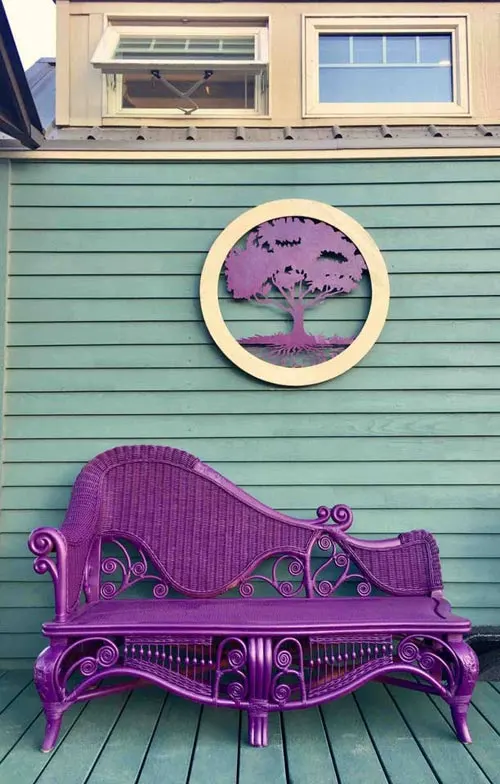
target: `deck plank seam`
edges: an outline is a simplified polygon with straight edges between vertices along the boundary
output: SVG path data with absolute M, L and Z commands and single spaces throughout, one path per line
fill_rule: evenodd
M 497 728 L 493 722 L 492 722 L 475 702 L 472 698 L 471 705 L 473 708 L 481 717 L 492 729 L 496 733 L 494 734 L 500 735 L 500 728 Z M 453 724 L 451 718 L 446 715 L 444 711 L 442 711 L 439 705 L 438 698 L 436 698 L 431 695 L 430 697 L 435 706 L 443 716 L 452 729 L 453 731 Z M 468 750 L 469 744 L 465 744 Z
M 372 745 L 388 784 L 393 784 L 389 774 L 386 766 L 380 753 L 371 730 L 362 710 L 357 697 L 356 692 L 353 692 L 352 696 L 368 736 Z
M 278 715 L 279 715 L 279 722 L 281 735 L 282 739 L 285 777 L 287 784 L 293 784 L 293 781 L 290 775 L 290 771 L 288 755 L 287 746 L 287 741 L 285 728 L 284 715 L 283 711 L 280 711 Z
M 440 784 L 445 784 L 439 775 L 429 756 L 426 752 L 423 746 L 410 725 L 388 687 L 384 684 L 383 688 L 385 689 L 401 718 L 418 747 L 420 751 L 430 768 L 436 780 Z
M 497 784 L 486 772 L 475 755 L 474 752 L 473 744 L 461 744 L 485 778 L 491 784 Z M 449 726 L 452 732 L 454 732 L 453 724 L 450 717 L 447 716 L 438 704 L 438 698 L 433 697 L 433 695 L 426 695 L 435 708 Z
M 164 696 L 160 709 L 149 739 L 145 745 L 145 748 L 141 762 L 139 766 L 138 771 L 134 780 L 134 784 L 139 784 L 143 769 L 145 765 L 148 755 L 165 708 L 168 699 L 170 695 L 167 692 Z
M 235 784 L 240 784 L 240 773 L 241 751 L 242 740 L 243 724 L 243 713 L 240 709 L 239 713 L 238 724 L 238 746 L 237 750 L 236 773 Z
M 497 735 L 500 735 L 500 730 L 493 723 L 483 712 L 472 698 L 471 705 L 484 720 L 492 729 Z M 451 717 L 446 714 L 439 704 L 439 698 L 432 695 L 428 695 L 434 705 L 441 714 L 452 730 L 454 730 L 452 721 Z M 467 750 L 469 751 L 469 744 L 464 744 Z
M 30 679 L 26 684 L 26 685 L 19 690 L 9 701 L 1 710 L 0 708 L 0 716 L 4 713 L 15 700 L 33 683 L 33 679 L 31 677 Z
M 43 712 L 44 711 L 40 710 L 33 719 L 16 739 L 12 746 L 8 750 L 4 755 L 0 757 L 0 766 L 4 762 L 9 755 L 15 748 L 24 736 L 38 719 Z
M 490 718 L 486 715 L 478 704 L 477 705 L 473 698 L 471 703 L 474 708 L 485 721 L 493 730 L 500 737 L 500 726 L 497 727 Z
M 329 751 L 333 766 L 337 784 L 341 783 L 340 775 L 337 763 L 333 749 L 327 729 L 326 722 L 323 712 L 322 705 L 318 706 L 318 711 L 324 734 L 326 743 Z
M 191 776 L 196 752 L 201 725 L 204 709 L 204 705 L 201 705 L 198 717 L 193 743 L 186 779 L 186 784 L 190 783 Z
M 107 732 L 102 744 L 85 778 L 82 782 L 82 784 L 87 784 L 87 783 L 92 775 L 99 760 L 102 755 L 107 744 L 132 695 L 133 691 L 131 691 L 124 702 L 110 728 Z
M 80 703 L 80 709 L 76 717 L 66 729 L 63 727 L 60 738 L 57 743 L 53 751 L 49 754 L 44 755 L 45 757 L 45 761 L 41 769 L 31 784 L 36 784 L 40 780 L 49 764 L 51 764 L 58 752 L 61 748 L 65 740 L 88 707 L 90 703 Z

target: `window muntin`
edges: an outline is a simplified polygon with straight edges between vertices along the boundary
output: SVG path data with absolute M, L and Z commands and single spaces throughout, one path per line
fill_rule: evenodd
M 437 117 L 469 114 L 467 17 L 438 16 L 434 17 L 304 17 L 303 79 L 304 117 L 350 116 L 355 117 Z
M 214 27 L 204 26 L 196 27 L 171 25 L 143 26 L 133 27 L 122 25 L 108 25 L 91 59 L 92 65 L 105 73 L 119 74 L 144 68 L 159 68 L 167 65 L 171 68 L 183 69 L 191 63 L 231 70 L 240 66 L 248 70 L 258 71 L 268 66 L 267 26 L 253 27 L 225 27 L 222 19 L 220 28 L 214 33 Z
M 114 53 L 114 59 L 121 60 L 155 59 L 162 60 L 186 60 L 190 61 L 211 59 L 216 60 L 255 60 L 255 36 L 234 36 L 230 37 L 208 36 L 165 36 L 121 36 Z
M 450 33 L 397 34 L 389 35 L 366 33 L 350 35 L 326 33 L 319 33 L 319 103 L 420 102 L 453 102 L 452 37 Z

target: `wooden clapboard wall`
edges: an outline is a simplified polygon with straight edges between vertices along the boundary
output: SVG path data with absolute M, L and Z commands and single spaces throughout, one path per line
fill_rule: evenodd
M 500 213 L 500 163 L 499 159 L 323 162 L 13 162 L 0 167 L 0 229 L 9 221 L 9 257 L 0 553 L 0 666 L 29 664 L 41 647 L 40 623 L 51 615 L 52 597 L 50 582 L 33 574 L 25 539 L 32 526 L 60 523 L 76 473 L 96 453 L 121 443 L 147 442 L 169 444 L 192 451 L 265 502 L 302 517 L 312 516 L 318 504 L 349 503 L 355 510 L 354 534 L 391 535 L 415 527 L 427 527 L 439 536 L 448 596 L 458 611 L 470 615 L 475 624 L 500 624 Z M 219 231 L 244 209 L 274 198 L 297 197 L 324 201 L 348 211 L 370 231 L 382 249 L 391 274 L 392 296 L 390 318 L 379 342 L 358 368 L 320 387 L 295 390 L 267 386 L 232 367 L 211 342 L 201 320 L 196 290 L 205 254 Z M 347 318 L 346 302 L 338 302 L 338 317 Z M 228 303 L 228 318 L 237 319 L 237 305 Z M 5 232 L 0 231 L 0 258 L 6 251 Z

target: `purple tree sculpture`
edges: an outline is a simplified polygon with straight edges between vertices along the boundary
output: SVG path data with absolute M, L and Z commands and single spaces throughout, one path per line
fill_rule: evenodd
M 267 347 L 272 362 L 273 357 L 301 353 L 309 354 L 313 364 L 335 355 L 352 342 L 354 338 L 328 337 L 307 333 L 305 327 L 305 313 L 333 296 L 347 294 L 357 287 L 366 268 L 365 261 L 354 243 L 339 231 L 325 223 L 302 217 L 284 217 L 259 225 L 247 235 L 244 247 L 231 250 L 225 262 L 225 275 L 228 290 L 235 299 L 244 299 L 261 306 L 276 308 L 292 320 L 291 332 L 264 336 L 259 335 L 240 339 L 240 344 Z

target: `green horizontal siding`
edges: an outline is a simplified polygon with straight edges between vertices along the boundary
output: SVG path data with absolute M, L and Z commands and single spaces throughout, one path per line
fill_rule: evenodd
M 162 443 L 190 450 L 263 501 L 293 515 L 313 518 L 318 504 L 349 503 L 355 508 L 354 535 L 390 536 L 412 528 L 428 528 L 438 536 L 448 597 L 456 610 L 479 624 L 500 624 L 500 237 L 500 160 L 423 161 L 140 163 L 15 162 L 10 170 L 10 257 L 3 462 L 2 519 L 0 526 L 0 629 L 0 665 L 27 664 L 43 645 L 39 624 L 51 614 L 53 598 L 48 578 L 33 574 L 25 537 L 35 525 L 60 525 L 75 475 L 90 457 L 119 443 Z M 199 275 L 209 246 L 223 227 L 246 208 L 282 197 L 312 198 L 336 205 L 360 221 L 379 243 L 391 274 L 390 318 L 378 343 L 360 365 L 339 378 L 310 389 L 279 389 L 249 377 L 234 368 L 213 344 L 202 321 L 198 299 Z M 309 315 L 318 330 L 354 331 L 368 309 L 366 286 L 351 297 L 329 302 Z M 263 320 L 271 332 L 282 327 L 274 312 L 229 300 L 224 293 L 223 314 L 236 337 L 256 332 Z
M 88 321 L 90 314 L 96 322 L 122 322 L 125 314 L 127 321 L 155 321 L 170 322 L 191 320 L 200 321 L 199 306 L 196 299 L 142 298 L 87 299 L 83 297 L 67 300 L 55 298 L 51 291 L 49 298 L 45 300 L 34 298 L 10 300 L 11 320 L 20 323 L 45 322 Z M 498 296 L 491 296 L 491 292 L 486 295 L 477 296 L 415 297 L 393 298 L 390 305 L 390 321 L 458 319 L 498 319 Z M 338 319 L 361 318 L 365 309 L 363 298 L 355 297 L 350 301 L 341 300 L 335 304 L 335 314 Z M 251 304 L 226 301 L 223 306 L 226 320 L 250 320 L 255 317 Z M 310 315 L 311 320 L 325 320 L 319 309 L 315 319 Z M 331 303 L 325 302 L 325 309 Z M 142 263 L 140 257 L 136 263 Z
M 89 275 L 52 275 L 12 276 L 10 294 L 13 300 L 22 299 L 94 299 L 127 299 L 136 297 L 147 299 L 190 299 L 196 297 L 199 286 L 199 275 L 177 274 L 170 275 L 102 275 L 94 277 Z M 436 297 L 491 296 L 500 294 L 500 273 L 471 273 L 397 274 L 391 280 L 391 296 L 407 298 L 409 292 L 415 297 Z M 206 248 L 215 240 L 214 236 L 206 240 Z M 352 298 L 362 297 L 361 293 L 354 291 Z M 495 242 L 500 245 L 500 227 Z M 48 252 L 57 252 L 57 242 Z M 93 239 L 82 235 L 93 246 Z M 34 237 L 33 241 L 38 244 L 41 240 Z M 224 293 L 224 298 L 229 299 L 229 295 Z M 124 232 L 117 232 L 122 238 Z M 77 235 L 75 242 L 81 242 Z M 246 308 L 248 314 L 251 305 Z M 72 237 L 78 233 L 71 232 Z
M 126 275 L 176 275 L 181 270 L 186 274 L 198 274 L 204 259 L 204 252 L 188 252 L 184 251 L 177 253 L 152 252 L 145 249 L 141 255 L 141 264 L 137 265 L 137 254 L 129 251 L 104 253 L 88 252 L 83 255 L 58 251 L 56 255 L 17 252 L 12 254 L 16 275 L 74 275 L 75 264 L 78 264 L 78 274 L 103 275 L 117 274 Z M 470 272 L 471 259 L 469 250 L 459 249 L 451 251 L 438 249 L 430 256 L 425 250 L 387 251 L 383 255 L 390 273 L 405 273 L 446 272 Z M 497 250 L 485 249 L 474 260 L 474 271 L 479 272 L 498 272 Z M 99 214 L 109 214 L 107 209 L 100 208 Z M 50 214 L 59 208 L 51 207 Z M 33 211 L 31 207 L 26 213 L 30 215 Z M 495 204 L 495 214 L 499 213 Z
M 167 208 L 152 206 L 107 207 L 59 206 L 56 201 L 63 201 L 58 189 L 54 189 L 47 205 L 34 210 L 33 206 L 17 207 L 11 229 L 23 233 L 29 230 L 73 230 L 77 232 L 84 230 L 126 230 L 200 228 L 222 228 L 239 214 L 242 207 L 249 207 L 254 203 L 247 195 L 244 201 L 223 189 L 219 193 L 216 185 L 212 192 L 206 193 L 206 199 L 195 205 L 189 204 L 189 196 L 180 192 L 180 199 Z M 440 206 L 438 210 L 434 205 L 416 206 L 384 205 L 362 207 L 346 206 L 345 210 L 368 229 L 401 228 L 455 227 L 461 229 L 468 227 L 496 227 L 498 223 L 498 204 L 483 204 L 469 205 L 453 204 Z M 195 217 L 186 207 L 194 206 L 203 208 Z M 323 191 L 323 197 L 331 199 L 332 193 Z M 214 203 L 233 205 L 224 207 L 214 206 Z M 271 198 L 279 198 L 276 188 Z M 261 201 L 261 195 L 254 194 Z
M 500 342 L 500 321 L 491 319 L 472 321 L 431 320 L 419 321 L 391 321 L 384 329 L 379 340 L 379 344 L 411 344 L 417 334 L 420 347 L 422 343 L 435 343 L 438 333 L 441 343 L 457 343 L 461 344 L 496 343 Z M 190 321 L 170 322 L 167 331 L 164 322 L 111 322 L 105 326 L 106 346 L 183 345 L 205 345 L 211 343 L 211 338 L 202 322 Z M 101 322 L 44 322 L 12 323 L 9 332 L 9 346 L 95 346 L 97 342 L 103 340 L 103 327 Z M 263 311 L 267 318 L 256 321 L 242 321 L 228 320 L 228 326 L 237 339 L 261 329 L 263 320 L 269 333 L 282 328 L 282 322 L 274 321 Z M 359 322 L 352 320 L 335 321 L 336 329 L 346 334 L 357 328 Z M 314 319 L 314 327 L 319 333 L 331 327 L 331 322 Z M 11 319 L 18 310 L 11 303 Z
M 263 398 L 262 391 L 249 391 L 241 390 L 237 396 L 231 396 L 231 409 L 234 414 L 252 414 L 265 402 L 265 414 L 301 414 L 312 402 L 313 391 L 315 413 L 330 413 L 333 407 L 337 413 L 358 413 L 362 411 L 373 413 L 444 413 L 491 412 L 500 413 L 500 398 L 496 390 L 492 389 L 470 391 L 464 390 L 442 392 L 435 390 L 359 390 L 354 397 L 350 391 L 338 390 L 325 391 L 317 389 Z M 7 393 L 5 405 L 7 414 L 11 416 L 28 415 L 121 415 L 142 414 L 146 409 L 149 415 L 160 415 L 166 411 L 175 411 L 180 414 L 222 414 L 227 413 L 229 394 L 216 391 L 194 391 L 188 396 L 181 392 L 162 392 L 154 391 L 132 392 L 29 392 Z
M 175 252 L 185 250 L 186 232 L 189 231 L 190 251 L 206 251 L 228 221 L 220 220 L 209 229 L 199 228 L 199 221 L 194 210 L 190 222 L 181 228 L 151 229 L 137 229 L 59 230 L 51 229 L 40 231 L 12 231 L 11 245 L 13 252 L 73 252 L 84 253 L 92 251 L 104 252 L 109 251 L 142 252 L 144 246 L 155 252 Z M 466 245 L 473 250 L 496 247 L 500 241 L 500 226 L 484 226 L 467 228 L 445 228 L 389 229 L 383 228 L 370 230 L 381 250 L 404 250 L 410 246 L 417 250 L 433 251 L 439 247 L 448 250 L 461 249 Z M 229 220 L 237 216 L 241 210 L 233 210 L 228 216 Z
M 156 162 L 149 164 L 132 162 L 120 165 L 116 162 L 89 164 L 44 163 L 40 168 L 30 162 L 17 162 L 12 177 L 13 184 L 53 186 L 57 184 L 88 185 L 102 185 L 110 183 L 133 186 L 137 184 L 171 186 L 176 185 L 211 187 L 227 184 L 237 187 L 252 185 L 259 187 L 273 184 L 277 186 L 323 184 L 335 187 L 339 184 L 370 184 L 421 183 L 468 183 L 500 182 L 500 159 L 449 159 L 445 160 L 369 161 L 336 162 L 331 164 L 309 161 L 274 164 L 267 162 L 255 162 L 245 163 L 233 161 L 201 163 L 197 161 L 161 165 Z
M 5 417 L 5 437 L 9 439 L 20 439 L 49 438 L 55 434 L 69 438 L 96 438 L 100 437 L 123 438 L 129 437 L 144 438 L 179 438 L 196 436 L 202 438 L 233 437 L 237 438 L 274 437 L 346 437 L 431 435 L 436 436 L 500 436 L 500 414 L 391 414 L 381 414 L 375 418 L 372 414 L 346 414 L 341 417 L 337 414 L 309 414 L 305 416 L 290 414 L 281 415 L 253 413 L 244 416 L 229 413 L 225 414 L 179 416 L 175 413 L 152 416 L 148 413 L 133 416 L 133 420 L 127 416 L 55 416 Z

